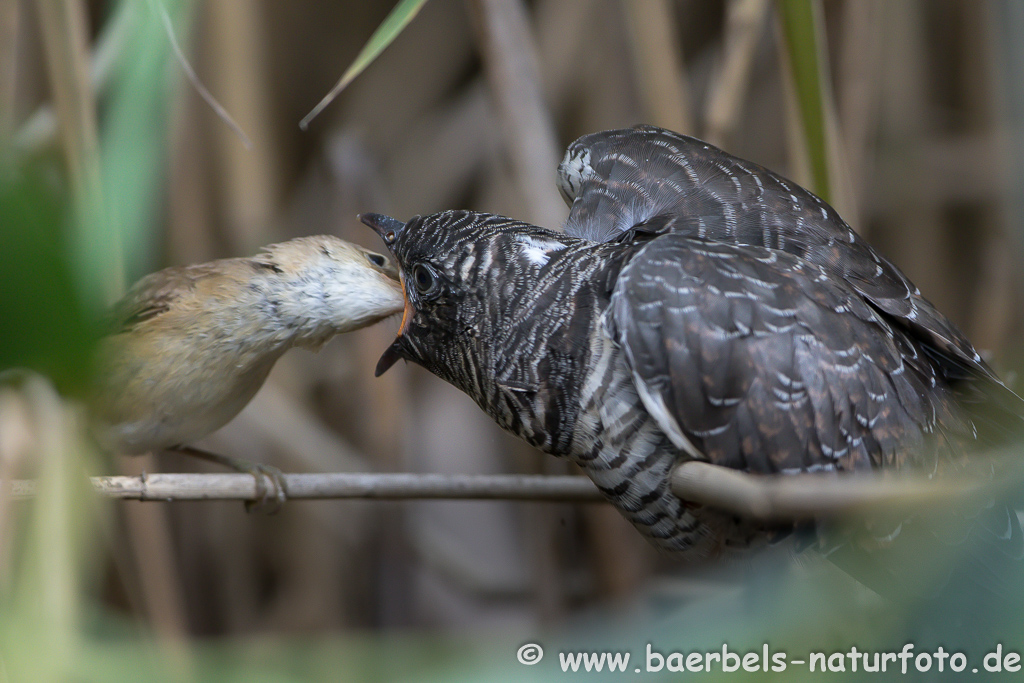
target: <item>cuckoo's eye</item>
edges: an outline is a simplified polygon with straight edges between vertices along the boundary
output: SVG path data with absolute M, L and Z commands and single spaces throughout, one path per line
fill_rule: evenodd
M 421 263 L 415 265 L 412 270 L 412 275 L 413 283 L 417 291 L 422 295 L 430 295 L 436 293 L 439 287 L 439 281 L 437 276 L 432 267 Z
M 386 259 L 382 256 L 378 254 L 372 253 L 367 253 L 366 256 L 370 263 L 377 267 L 382 268 L 386 265 Z

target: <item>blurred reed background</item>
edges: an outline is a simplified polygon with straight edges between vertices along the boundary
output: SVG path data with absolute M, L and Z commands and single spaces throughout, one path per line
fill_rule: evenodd
M 126 283 L 160 267 L 252 253 L 261 245 L 307 234 L 330 233 L 380 250 L 355 214 L 374 210 L 403 218 L 453 207 L 490 211 L 557 227 L 567 213 L 555 190 L 554 171 L 565 145 L 583 133 L 647 122 L 696 135 L 819 190 L 1007 372 L 1019 363 L 1024 87 L 1024 6 L 1012 0 L 481 0 L 428 2 L 388 49 L 302 132 L 297 124 L 327 92 L 392 8 L 386 2 L 0 0 L 0 249 L 0 369 L 27 366 L 43 371 L 69 397 L 85 383 L 96 314 Z M 413 502 L 299 502 L 270 517 L 246 514 L 238 503 L 94 504 L 77 489 L 81 471 L 189 471 L 195 463 L 175 457 L 102 463 L 80 441 L 80 411 L 35 379 L 0 392 L 0 478 L 37 475 L 46 486 L 33 503 L 0 502 L 0 680 L 390 680 L 460 667 L 473 672 L 481 639 L 496 652 L 488 676 L 538 674 L 514 664 L 515 647 L 540 629 L 557 633 L 588 616 L 585 634 L 643 633 L 644 615 L 658 614 L 676 650 L 703 639 L 806 638 L 844 613 L 845 627 L 825 631 L 839 643 L 893 635 L 898 627 L 863 609 L 876 604 L 838 571 L 781 562 L 690 568 L 657 556 L 609 507 L 525 503 Z M 465 396 L 416 367 L 399 367 L 375 380 L 372 367 L 397 327 L 391 322 L 334 340 L 318 354 L 291 351 L 244 414 L 200 446 L 295 471 L 558 472 L 562 466 L 504 435 Z M 201 99 L 174 58 L 162 11 L 202 82 L 252 141 L 251 148 Z

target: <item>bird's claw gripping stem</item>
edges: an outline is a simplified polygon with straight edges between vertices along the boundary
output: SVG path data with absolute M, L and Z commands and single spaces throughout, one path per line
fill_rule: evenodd
M 282 508 L 287 499 L 287 490 L 283 473 L 277 468 L 273 466 L 225 456 L 188 446 L 178 446 L 166 450 L 199 458 L 216 463 L 242 473 L 250 474 L 254 477 L 256 489 L 254 499 L 245 501 L 246 512 L 259 511 L 268 514 L 275 514 Z

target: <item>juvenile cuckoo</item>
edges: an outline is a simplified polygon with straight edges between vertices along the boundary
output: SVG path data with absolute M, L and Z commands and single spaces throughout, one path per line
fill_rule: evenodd
M 570 146 L 558 172 L 559 186 L 571 209 L 563 234 L 504 217 L 466 211 L 447 211 L 403 222 L 373 213 L 361 217 L 380 234 L 402 269 L 406 301 L 402 329 L 377 366 L 379 375 L 399 359 L 412 360 L 470 395 L 499 425 L 546 452 L 574 460 L 636 528 L 660 548 L 699 557 L 766 538 L 766 528 L 674 497 L 668 475 L 677 463 L 691 458 L 758 474 L 914 468 L 928 473 L 959 470 L 978 443 L 997 443 L 1020 431 L 1023 401 L 1005 387 L 958 329 L 931 305 L 901 271 L 867 244 L 819 197 L 774 173 L 695 139 L 648 126 L 584 136 Z M 982 526 L 1007 556 L 1020 556 L 1023 535 L 1012 509 L 1000 504 L 988 509 Z M 900 528 L 879 532 L 890 541 Z

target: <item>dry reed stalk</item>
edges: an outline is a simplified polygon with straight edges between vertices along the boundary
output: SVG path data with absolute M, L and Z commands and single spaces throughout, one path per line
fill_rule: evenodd
M 8 137 L 14 129 L 14 110 L 16 86 L 16 77 L 19 17 L 19 0 L 0 0 L 0 144 L 5 145 Z
M 705 114 L 704 137 L 715 146 L 727 146 L 731 142 L 740 121 L 749 85 L 751 69 L 758 44 L 763 36 L 769 8 L 769 0 L 729 0 L 725 32 L 723 38 L 723 52 L 722 67 L 709 93 Z
M 209 54 L 211 84 L 226 108 L 236 117 L 241 128 L 256 142 L 248 149 L 229 128 L 218 126 L 214 134 L 224 187 L 227 237 L 234 253 L 251 253 L 270 240 L 269 227 L 277 212 L 280 192 L 279 161 L 275 152 L 274 128 L 270 120 L 270 98 L 266 81 L 267 71 L 264 56 L 265 41 L 262 22 L 262 9 L 258 3 L 217 0 L 209 3 L 205 13 L 210 37 L 206 48 Z
M 625 0 L 624 7 L 633 62 L 636 78 L 650 123 L 679 132 L 692 135 L 696 132 L 691 109 L 688 81 L 682 59 L 681 43 L 672 4 L 665 0 Z
M 96 244 L 95 234 L 97 226 L 105 225 L 109 217 L 104 214 L 99 162 L 99 145 L 95 95 L 90 78 L 87 15 L 82 0 L 42 0 L 36 5 L 42 29 L 52 97 L 55 103 L 65 158 L 77 206 L 76 247 L 84 247 L 94 255 L 94 259 L 84 258 L 89 276 L 96 279 L 91 284 L 100 288 L 99 294 L 106 304 L 117 300 L 125 287 L 122 247 L 116 231 L 107 231 L 109 242 Z
M 686 500 L 761 520 L 824 518 L 922 506 L 948 504 L 957 500 L 996 495 L 1018 483 L 1024 473 L 1013 448 L 977 458 L 979 475 L 968 473 L 937 480 L 912 474 L 854 473 L 755 474 L 698 461 L 683 462 L 671 474 L 672 492 Z M 443 500 L 506 500 L 585 503 L 603 502 L 601 494 L 588 478 L 575 475 L 477 475 L 393 473 L 283 474 L 290 499 Z M 251 500 L 257 495 L 254 478 L 248 474 L 152 474 L 140 476 L 104 476 L 91 478 L 96 493 L 116 499 L 150 501 Z M 10 481 L 10 494 L 16 499 L 32 498 L 37 490 L 31 480 Z M 996 481 L 983 475 L 994 467 L 1001 474 Z
M 868 155 L 870 136 L 878 124 L 880 49 L 880 27 L 881 11 L 877 0 L 844 3 L 842 18 L 842 40 L 838 65 L 839 85 L 839 118 L 849 174 L 852 214 L 846 218 L 863 235 L 865 224 L 861 218 L 865 210 L 864 187 L 871 161 Z
M 521 0 L 472 0 L 469 4 L 498 116 L 502 123 L 506 152 L 510 162 L 514 182 L 524 201 L 525 219 L 539 225 L 553 227 L 558 226 L 566 210 L 550 177 L 561 157 L 550 116 L 543 98 L 535 43 L 531 33 L 526 9 Z

